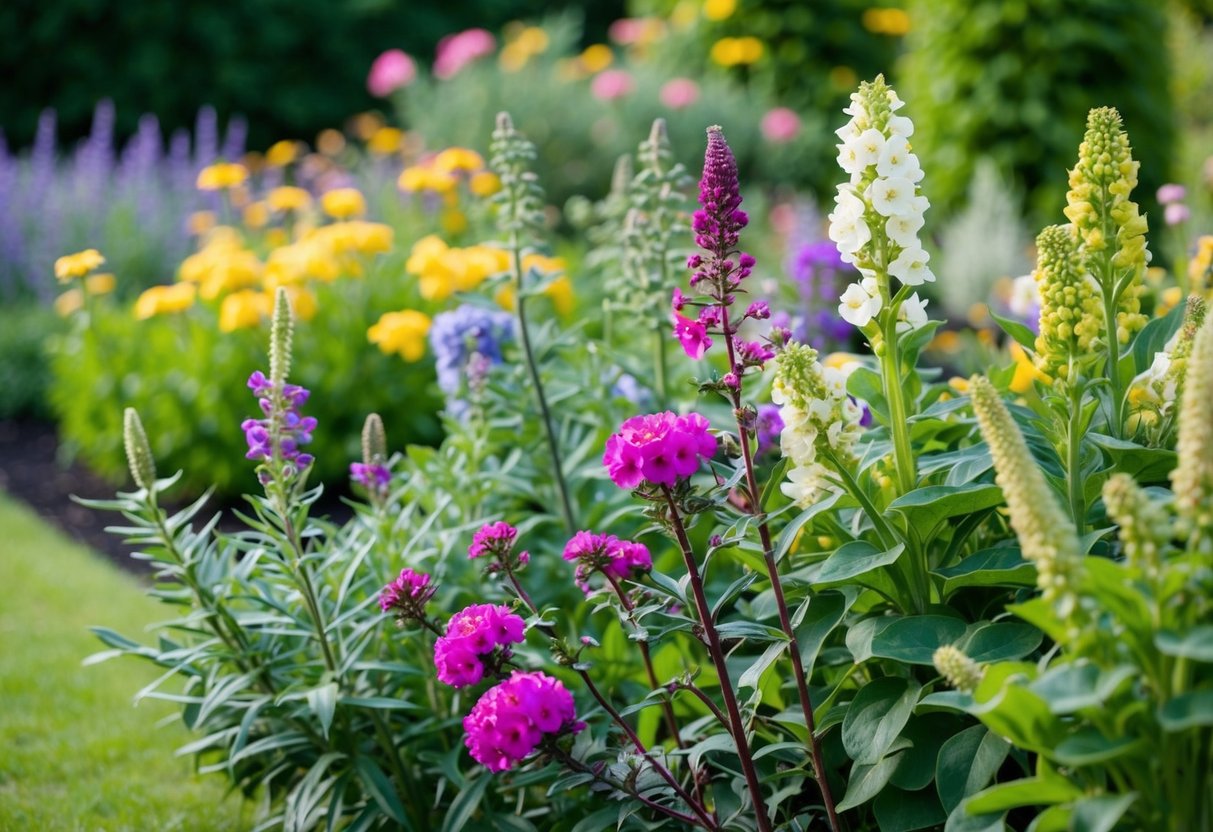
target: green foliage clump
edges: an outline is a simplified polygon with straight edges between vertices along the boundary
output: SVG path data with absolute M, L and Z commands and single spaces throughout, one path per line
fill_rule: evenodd
M 50 416 L 46 398 L 50 372 L 44 346 L 45 338 L 61 328 L 62 322 L 51 310 L 43 306 L 31 304 L 16 304 L 0 308 L 0 419 L 29 418 L 44 418 Z
M 1123 115 L 1126 129 L 1133 135 L 1135 156 L 1142 162 L 1142 191 L 1151 194 L 1170 178 L 1175 129 L 1166 44 L 1167 22 L 1164 5 L 1147 0 L 1087 0 L 1077 3 L 1060 0 L 932 0 L 911 5 L 912 24 L 902 79 L 906 98 L 914 101 L 918 131 L 912 141 L 932 175 L 928 190 L 933 204 L 955 210 L 980 159 L 988 156 L 1003 174 L 1013 176 L 1025 185 L 1029 206 L 1042 224 L 1055 220 L 1064 192 L 1063 171 L 1072 167 L 1086 112 L 1097 106 L 1115 106 Z

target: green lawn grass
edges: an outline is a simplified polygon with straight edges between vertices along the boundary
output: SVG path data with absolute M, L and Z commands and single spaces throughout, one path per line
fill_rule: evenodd
M 163 728 L 156 725 L 177 709 L 168 703 L 146 700 L 133 708 L 132 694 L 156 676 L 156 668 L 124 658 L 84 668 L 82 658 L 103 648 L 86 627 L 102 624 L 139 640 L 150 623 L 169 617 L 169 611 L 145 596 L 137 581 L 44 524 L 35 515 L 0 493 L 0 692 L 0 830 L 54 832 L 61 830 L 236 830 L 249 828 L 252 810 L 235 795 L 225 797 L 225 783 L 220 776 L 199 777 L 193 773 L 190 760 L 173 754 L 190 736 L 178 720 Z

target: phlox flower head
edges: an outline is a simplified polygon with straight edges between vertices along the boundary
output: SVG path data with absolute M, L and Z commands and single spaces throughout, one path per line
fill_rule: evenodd
M 493 35 L 483 28 L 473 28 L 442 38 L 438 43 L 432 72 L 436 78 L 446 80 L 453 77 L 477 59 L 492 54 L 496 47 L 496 41 Z
M 473 536 L 473 541 L 468 550 L 468 559 L 474 559 L 487 554 L 499 554 L 510 550 L 517 535 L 517 529 L 504 521 L 499 521 L 482 526 Z
M 375 97 L 386 97 L 398 89 L 409 86 L 415 79 L 417 72 L 415 63 L 409 55 L 400 49 L 391 49 L 380 54 L 371 65 L 367 80 L 368 91 Z
M 396 579 L 384 586 L 379 595 L 379 604 L 383 612 L 395 612 L 402 623 L 408 620 L 418 620 L 424 618 L 424 607 L 433 595 L 435 588 L 432 584 L 430 575 L 405 568 Z
M 701 459 L 712 458 L 717 448 L 717 439 L 708 432 L 709 424 L 706 418 L 696 413 L 680 416 L 667 412 L 633 417 L 624 422 L 618 431 L 607 440 L 603 461 L 613 482 L 621 488 L 632 489 L 644 483 L 669 487 L 698 471 Z
M 519 763 L 535 750 L 544 736 L 581 731 L 586 725 L 577 721 L 573 697 L 561 682 L 541 672 L 515 671 L 509 678 L 484 693 L 464 720 L 465 744 L 473 758 L 494 772 L 504 771 Z
M 601 572 L 611 578 L 620 579 L 633 578 L 637 572 L 648 572 L 652 567 L 652 559 L 647 547 L 638 542 L 622 540 L 615 536 L 579 530 L 567 543 L 562 555 L 564 560 L 576 563 L 575 583 L 587 596 L 591 591 L 588 579 L 595 572 Z
M 777 107 L 765 113 L 760 122 L 760 129 L 764 138 L 774 144 L 782 144 L 792 141 L 799 134 L 801 123 L 799 115 L 794 111 L 786 107 Z
M 525 623 L 521 617 L 512 613 L 507 605 L 471 605 L 455 614 L 449 621 L 446 634 L 435 641 L 434 656 L 438 679 L 444 683 L 457 688 L 476 684 L 483 678 L 485 671 L 484 657 L 491 656 L 499 648 L 503 648 L 502 657 L 509 655 L 509 645 L 523 642 Z
M 612 101 L 626 97 L 633 91 L 635 84 L 631 74 L 624 70 L 614 69 L 604 71 L 595 76 L 591 84 L 591 94 L 596 98 L 602 101 Z
M 659 96 L 661 103 L 673 110 L 680 110 L 691 106 L 699 99 L 700 91 L 696 82 L 688 78 L 675 78 L 665 83 L 660 89 Z

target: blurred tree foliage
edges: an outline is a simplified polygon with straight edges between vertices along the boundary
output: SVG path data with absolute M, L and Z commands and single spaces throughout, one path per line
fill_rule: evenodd
M 979 158 L 990 157 L 1002 174 L 1012 176 L 1024 186 L 1037 223 L 1060 221 L 1065 189 L 1064 171 L 1073 166 L 1089 108 L 1108 105 L 1119 108 L 1141 169 L 1137 199 L 1150 206 L 1155 189 L 1174 175 L 1172 159 L 1176 131 L 1168 52 L 1166 4 L 1155 0 L 915 0 L 910 9 L 912 25 L 899 89 L 918 128 L 912 141 L 929 174 L 923 184 L 934 204 L 949 211 L 959 206 Z
M 211 103 L 224 119 L 238 113 L 249 117 L 249 147 L 263 147 L 283 137 L 308 137 L 378 103 L 366 91 L 365 78 L 371 62 L 384 49 L 399 47 L 428 63 L 441 36 L 477 25 L 494 31 L 512 19 L 535 17 L 556 7 L 577 7 L 586 15 L 587 34 L 601 38 L 611 20 L 622 15 L 622 0 L 606 0 L 584 5 L 571 0 L 447 0 L 441 4 L 399 0 L 273 0 L 137 2 L 122 0 L 4 0 L 0 5 L 0 77 L 11 79 L 0 87 L 0 125 L 10 146 L 26 146 L 32 139 L 39 111 L 49 106 L 58 110 L 60 135 L 69 139 L 86 134 L 97 99 L 110 97 L 117 106 L 119 136 L 131 133 L 140 114 L 154 112 L 166 129 L 190 126 L 200 105 Z

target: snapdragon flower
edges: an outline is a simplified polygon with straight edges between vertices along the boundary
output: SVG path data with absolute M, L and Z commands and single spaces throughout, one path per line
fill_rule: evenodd
M 453 687 L 460 688 L 478 683 L 484 677 L 486 656 L 492 667 L 510 656 L 509 645 L 523 642 L 525 623 L 521 617 L 512 613 L 508 606 L 483 604 L 470 606 L 453 615 L 448 624 L 446 634 L 437 639 L 434 646 L 434 659 L 439 680 Z
M 248 447 L 246 458 L 268 463 L 281 462 L 293 472 L 303 470 L 311 464 L 313 456 L 302 452 L 301 447 L 312 440 L 312 432 L 318 424 L 316 418 L 301 416 L 300 409 L 309 398 L 310 392 L 298 385 L 273 383 L 260 371 L 255 371 L 248 380 L 248 386 L 256 397 L 265 419 L 247 419 L 241 424 Z
M 493 772 L 505 771 L 517 764 L 534 751 L 545 735 L 557 735 L 568 732 L 577 733 L 585 727 L 584 723 L 577 721 L 573 697 L 561 682 L 541 672 L 524 672 L 519 670 L 483 694 L 463 722 L 466 746 L 472 757 Z
M 911 120 L 895 114 L 904 104 L 880 75 L 874 81 L 862 83 L 844 112 L 853 118 L 835 133 L 841 141 L 837 161 L 850 179 L 838 186 L 834 210 L 829 216 L 829 237 L 837 246 L 842 261 L 857 268 L 864 279 L 850 284 L 842 295 L 838 311 L 843 320 L 864 330 L 894 302 L 896 292 L 887 284 L 887 277 L 897 278 L 903 286 L 918 286 L 936 279 L 929 266 L 930 257 L 918 238 L 929 202 L 921 193 L 923 170 L 908 141 L 914 130 Z M 925 305 L 915 297 L 912 303 L 908 297 L 898 303 L 912 305 L 904 315 L 897 313 L 908 330 L 926 325 Z
M 644 483 L 669 487 L 698 471 L 702 459 L 712 458 L 717 448 L 717 440 L 708 430 L 709 424 L 706 418 L 696 413 L 680 416 L 667 412 L 633 417 L 625 421 L 617 432 L 607 439 L 603 461 L 613 482 L 620 488 L 633 489 Z
M 575 572 L 575 583 L 587 596 L 592 591 L 588 579 L 595 572 L 600 572 L 612 579 L 631 579 L 639 572 L 646 572 L 652 569 L 652 559 L 648 549 L 642 543 L 618 539 L 615 535 L 599 534 L 583 530 L 574 535 L 567 543 L 562 554 L 563 559 L 577 564 Z

